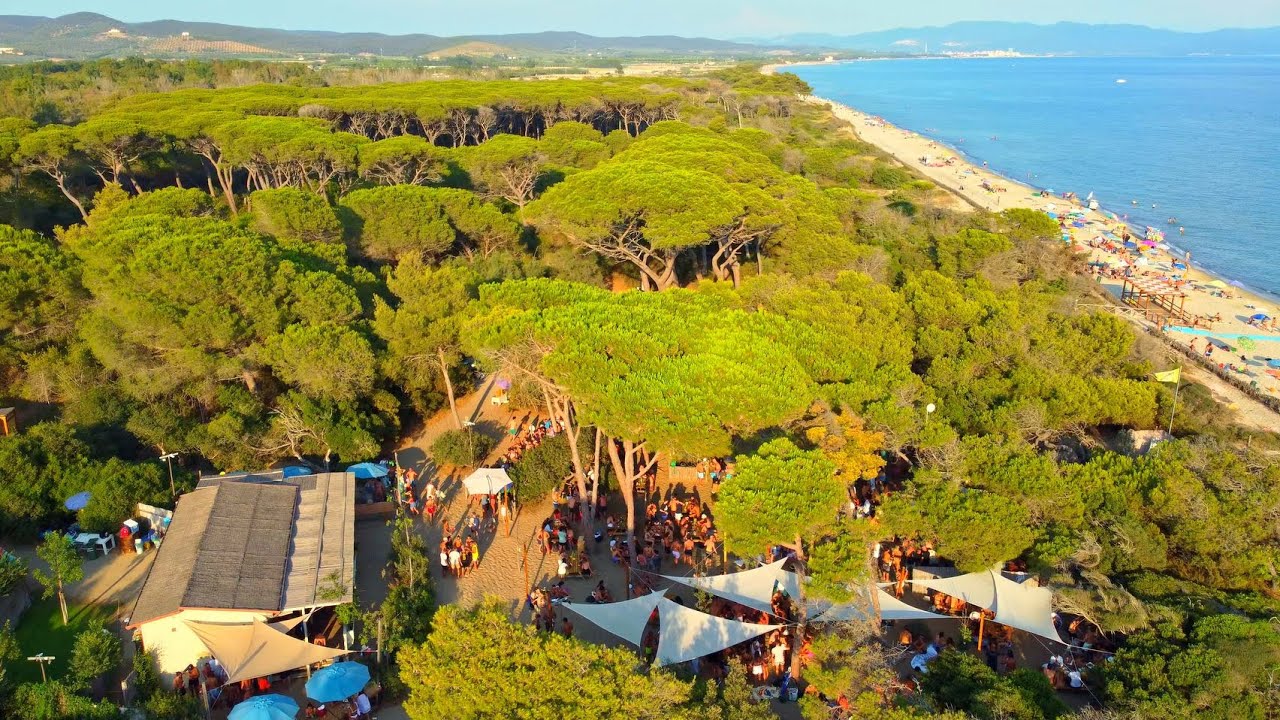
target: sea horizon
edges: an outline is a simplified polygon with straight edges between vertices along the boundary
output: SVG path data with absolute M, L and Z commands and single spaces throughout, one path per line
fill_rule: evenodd
M 1230 76 L 1233 65 L 1252 66 L 1280 84 L 1280 56 L 1108 57 L 1038 56 L 987 58 L 951 58 L 943 57 L 855 60 L 780 67 L 808 81 L 815 96 L 873 115 L 928 138 L 974 164 L 1035 189 L 1077 193 L 1082 200 L 1094 191 L 1100 205 L 1140 231 L 1148 225 L 1166 233 L 1166 243 L 1180 254 L 1191 251 L 1195 267 L 1280 304 L 1280 268 L 1256 262 L 1259 256 L 1280 257 L 1280 218 L 1270 213 L 1264 187 L 1280 187 L 1280 171 L 1267 163 L 1267 148 L 1280 146 L 1280 93 L 1257 85 L 1257 104 L 1211 109 L 1201 108 L 1200 116 L 1226 111 L 1253 117 L 1262 137 L 1234 142 L 1213 142 L 1197 151 L 1213 153 L 1221 165 L 1218 178 L 1165 173 L 1132 163 L 1116 148 L 1136 139 L 1137 132 L 1119 109 L 1109 120 L 1102 109 L 1054 102 L 1044 90 L 1010 67 L 1031 59 L 1051 65 L 1062 63 L 1082 64 L 1095 92 L 1102 92 L 1098 78 L 1111 76 L 1111 90 L 1128 91 L 1132 82 L 1124 74 L 1145 80 L 1154 77 L 1152 63 L 1183 70 L 1200 63 L 1218 65 L 1212 74 Z M 1174 147 L 1189 130 L 1155 122 L 1143 128 L 1141 141 Z M 1109 129 L 1064 161 L 1061 147 L 1043 151 L 1056 142 L 1080 145 L 1085 138 L 1071 135 L 1070 125 Z M 1022 105 L 1055 105 L 1060 112 L 1029 116 L 1024 108 L 1002 113 L 1010 104 Z M 991 87 L 995 78 L 1007 80 L 992 103 L 981 91 Z M 903 65 L 919 66 L 919 61 L 931 61 L 942 70 L 907 72 Z M 1231 121 L 1194 116 L 1193 124 L 1223 127 Z M 1243 194 L 1255 196 L 1253 202 L 1233 203 L 1232 186 Z M 979 68 L 976 72 L 954 72 L 961 59 Z M 1233 164 L 1253 165 L 1248 170 L 1232 169 Z M 1241 177 L 1256 178 L 1253 184 L 1239 182 Z M 1130 188 L 1128 201 L 1119 187 Z M 1275 143 L 1267 143 L 1268 132 L 1275 135 Z M 1227 205 L 1243 210 L 1232 215 Z M 1120 97 L 1117 106 L 1133 99 Z

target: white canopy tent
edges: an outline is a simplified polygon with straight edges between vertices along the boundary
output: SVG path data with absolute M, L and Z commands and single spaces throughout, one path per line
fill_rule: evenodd
M 708 655 L 769 632 L 783 626 L 748 623 L 725 619 L 688 608 L 663 598 L 659 602 L 660 633 L 656 664 L 660 666 L 683 662 Z
M 563 603 L 561 607 L 574 611 L 606 631 L 635 645 L 640 645 L 644 629 L 652 612 L 663 598 L 663 592 L 655 592 L 643 596 L 620 602 L 596 604 Z
M 1063 642 L 1052 622 L 1052 593 L 1049 589 L 1009 580 L 995 569 L 951 578 L 911 581 L 915 584 L 962 599 L 971 604 L 993 611 L 995 615 L 995 622 L 1046 638 L 1059 643 Z
M 463 484 L 470 495 L 480 494 L 485 495 L 492 495 L 501 492 L 512 485 L 512 480 L 503 468 L 480 468 L 464 479 Z
M 736 573 L 712 576 L 661 576 L 666 579 L 699 589 L 764 612 L 772 612 L 771 601 L 776 588 L 783 590 L 794 600 L 799 600 L 800 580 L 797 574 L 783 569 L 784 559 L 758 568 Z

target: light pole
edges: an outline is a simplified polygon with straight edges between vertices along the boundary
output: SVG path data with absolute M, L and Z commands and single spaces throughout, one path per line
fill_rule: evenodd
M 159 459 L 167 463 L 171 489 L 171 498 L 176 501 L 176 490 L 172 468 L 172 461 L 179 454 L 175 453 L 168 453 L 160 456 Z

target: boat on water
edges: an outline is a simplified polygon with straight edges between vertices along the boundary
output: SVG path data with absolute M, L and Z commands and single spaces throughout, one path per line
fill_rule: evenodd
M 1127 79 L 1122 78 L 1115 80 L 1116 84 L 1127 84 Z

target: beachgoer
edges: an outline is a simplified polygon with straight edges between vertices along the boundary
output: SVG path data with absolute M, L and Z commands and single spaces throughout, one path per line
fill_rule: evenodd
M 572 638 L 574 629 L 572 624 L 567 616 L 563 618 L 561 630 L 562 634 L 567 638 Z

